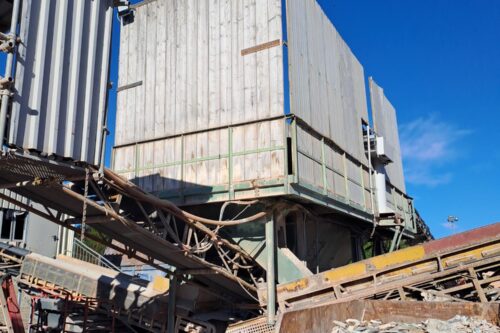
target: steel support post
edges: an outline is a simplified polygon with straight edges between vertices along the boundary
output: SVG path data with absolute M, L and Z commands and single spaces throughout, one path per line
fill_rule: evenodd
M 396 226 L 394 233 L 394 236 L 391 242 L 391 244 L 389 252 L 393 252 L 396 248 L 398 241 L 400 233 L 401 231 L 402 233 L 401 226 Z
M 275 262 L 275 227 L 274 214 L 268 214 L 265 229 L 266 240 L 267 258 L 267 268 L 266 272 L 267 288 L 267 305 L 268 323 L 271 325 L 275 323 L 276 303 L 276 284 L 275 271 L 276 267 Z
M 1 147 L 3 148 L 4 139 L 5 135 L 6 125 L 8 106 L 10 98 L 10 89 L 7 89 L 7 92 L 1 95 L 0 116 L 0 133 Z M 21 0 L 14 0 L 13 5 L 12 16 L 10 30 L 10 34 L 13 38 L 17 39 L 17 26 L 20 8 Z M 5 69 L 5 78 L 12 78 L 13 76 L 14 59 L 15 47 L 7 53 L 7 59 Z
M 175 333 L 176 323 L 176 291 L 178 283 L 178 280 L 176 275 L 174 274 L 171 279 L 170 282 L 169 292 L 168 297 L 168 303 L 167 326 L 167 333 Z

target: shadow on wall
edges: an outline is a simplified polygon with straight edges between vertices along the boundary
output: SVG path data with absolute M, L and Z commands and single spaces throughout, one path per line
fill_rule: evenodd
M 136 278 L 120 273 L 114 277 L 103 275 L 99 278 L 96 296 L 103 301 L 103 307 L 109 310 L 121 310 L 120 314 L 116 316 L 115 331 L 124 332 L 138 332 L 130 328 L 131 325 L 135 328 L 146 327 L 153 331 L 164 331 L 167 326 L 170 286 L 163 290 L 155 290 L 153 284 L 141 279 Z M 220 309 L 232 307 L 217 296 L 189 283 L 182 283 L 176 286 L 176 308 L 175 313 L 203 327 L 210 327 L 222 320 L 226 321 L 239 313 L 232 310 L 227 312 Z M 200 321 L 190 317 L 192 313 L 197 313 Z
M 164 176 L 159 173 L 152 174 L 142 176 L 141 175 L 131 178 L 130 181 L 145 191 L 153 194 L 163 199 L 169 200 L 177 204 L 187 204 L 191 203 L 185 198 L 188 196 L 195 198 L 197 204 L 201 204 L 209 202 L 212 197 L 215 193 L 215 188 L 212 186 L 204 185 L 197 183 L 193 183 L 186 181 L 181 181 L 177 179 L 169 178 Z M 180 178 L 180 170 L 178 178 Z
M 97 294 L 98 299 L 103 300 L 102 307 L 109 311 L 114 310 L 121 309 L 122 313 L 116 317 L 121 324 L 126 323 L 125 326 L 130 325 L 136 326 L 140 321 L 133 318 L 142 318 L 141 321 L 151 323 L 158 322 L 160 327 L 166 322 L 168 305 L 168 291 L 161 293 L 151 291 L 148 287 L 148 282 L 143 280 L 132 277 L 125 274 L 120 273 L 115 277 L 103 275 L 98 279 Z M 131 330 L 127 330 L 124 326 L 123 331 L 129 332 L 134 332 Z

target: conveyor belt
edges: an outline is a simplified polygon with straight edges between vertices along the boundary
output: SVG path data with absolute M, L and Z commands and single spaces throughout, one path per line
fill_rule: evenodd
M 135 198 L 113 188 L 113 180 L 106 179 L 90 166 L 80 166 L 31 156 L 11 153 L 0 158 L 0 188 L 6 188 L 27 198 L 41 206 L 25 205 L 1 193 L 0 198 L 18 205 L 22 208 L 37 214 L 47 219 L 79 232 L 81 223 L 86 220 L 88 224 L 105 235 L 100 241 L 127 255 L 137 258 L 172 274 L 170 270 L 157 266 L 158 262 L 175 266 L 179 276 L 188 277 L 211 292 L 215 296 L 233 304 L 243 305 L 255 302 L 251 295 L 256 295 L 256 289 L 251 279 L 250 269 L 260 268 L 240 248 L 224 239 L 220 239 L 211 229 L 199 224 L 191 224 L 185 230 L 206 237 L 207 243 L 235 261 L 242 260 L 248 267 L 234 270 L 214 259 L 206 258 L 206 254 L 198 255 L 190 250 L 190 244 L 184 244 L 180 241 L 174 242 L 176 236 L 171 233 L 183 222 L 179 218 L 165 227 L 169 233 L 157 231 L 149 219 L 149 214 L 159 214 L 166 224 L 174 219 L 168 216 L 169 212 L 140 202 Z M 83 197 L 85 183 L 89 189 L 89 196 Z M 73 220 L 65 221 L 63 214 L 71 216 Z M 122 244 L 111 243 L 110 238 Z M 91 177 L 86 177 L 88 170 Z M 136 187 L 134 191 L 142 191 Z M 85 219 L 83 213 L 85 205 Z
M 498 297 L 500 290 L 492 288 L 487 290 L 484 288 L 500 280 L 500 222 L 488 226 L 408 248 L 348 265 L 296 281 L 278 286 L 278 302 L 283 302 L 294 308 L 299 308 L 318 304 L 340 302 L 356 299 L 408 299 L 416 297 L 435 297 L 450 300 L 466 300 L 486 302 Z M 261 297 L 263 303 L 267 297 L 264 292 Z

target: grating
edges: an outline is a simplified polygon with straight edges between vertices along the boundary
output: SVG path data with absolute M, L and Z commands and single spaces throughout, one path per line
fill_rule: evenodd
M 34 178 L 47 179 L 62 180 L 70 176 L 82 173 L 81 169 L 65 164 L 46 161 L 12 155 L 8 154 L 0 159 L 0 172 L 6 175 L 10 175 L 20 177 L 27 177 L 30 179 Z
M 234 325 L 229 327 L 226 331 L 226 333 L 275 333 L 275 326 L 267 323 L 267 317 L 261 317 L 256 319 L 246 322 Z

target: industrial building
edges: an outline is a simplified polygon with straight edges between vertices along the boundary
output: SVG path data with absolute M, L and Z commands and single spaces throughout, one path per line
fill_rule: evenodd
M 426 295 L 440 296 L 442 301 L 463 300 L 479 303 L 455 312 L 469 316 L 481 311 L 483 318 L 497 310 L 500 231 L 498 224 L 435 242 L 406 190 L 396 112 L 381 84 L 370 77 L 316 0 L 145 0 L 133 4 L 123 0 L 38 1 L 34 0 L 0 0 L 0 50 L 6 53 L 6 70 L 1 80 L 0 137 L 4 142 L 0 163 L 1 235 L 0 268 L 5 284 L 0 304 L 17 298 L 18 314 L 4 307 L 3 320 L 8 332 L 40 331 L 73 332 L 259 332 L 328 331 L 312 308 L 322 308 L 331 320 L 345 320 L 338 310 L 349 301 L 373 300 L 356 303 L 364 309 L 383 301 L 401 302 L 401 310 L 413 307 L 402 302 L 412 299 L 423 314 L 433 312 Z M 104 165 L 109 112 L 117 112 L 110 170 Z M 116 110 L 110 110 L 110 64 L 118 62 Z M 119 56 L 115 60 L 112 55 L 113 20 L 119 20 Z M 107 248 L 102 254 L 85 244 L 85 238 Z M 293 327 L 296 320 L 314 323 L 308 328 Z

